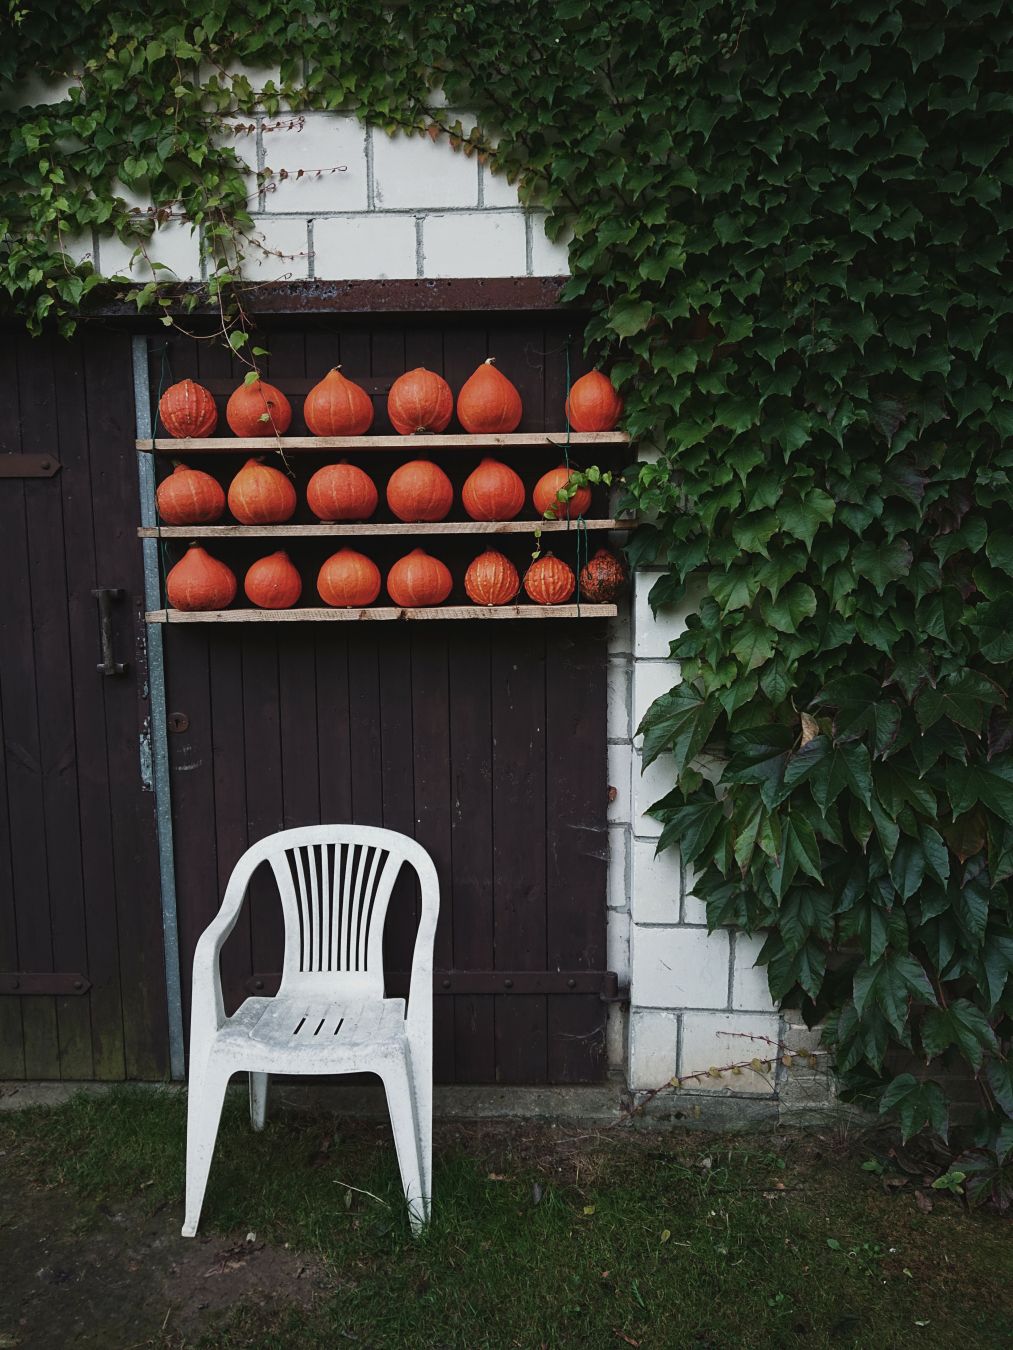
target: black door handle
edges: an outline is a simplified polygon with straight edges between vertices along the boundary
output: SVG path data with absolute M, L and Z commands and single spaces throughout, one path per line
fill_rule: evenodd
M 91 592 L 98 602 L 101 660 L 96 667 L 97 671 L 107 676 L 122 675 L 127 669 L 127 664 L 114 660 L 112 628 L 112 601 L 122 599 L 123 591 L 119 588 L 96 588 Z

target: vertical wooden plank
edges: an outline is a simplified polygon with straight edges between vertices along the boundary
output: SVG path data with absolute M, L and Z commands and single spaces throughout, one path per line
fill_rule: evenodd
M 394 632 L 383 632 L 379 639 L 379 717 L 383 826 L 414 837 L 416 809 L 413 774 L 413 682 L 410 633 L 402 628 Z M 406 971 L 409 967 L 418 918 L 417 885 L 413 876 L 403 871 L 397 880 L 390 901 L 384 935 L 384 968 L 393 971 Z
M 317 752 L 321 820 L 325 823 L 346 823 L 352 820 L 352 782 L 353 774 L 349 709 L 348 639 L 344 634 L 333 633 L 326 625 L 319 625 L 315 634 L 316 694 L 316 713 L 319 741 Z
M 36 972 L 53 971 L 52 928 L 46 810 L 47 768 L 39 704 L 46 701 L 58 672 L 41 670 L 37 645 L 44 641 L 44 633 L 36 633 L 35 608 L 46 619 L 47 601 L 41 590 L 47 579 L 33 576 L 31 527 L 40 514 L 38 494 L 27 490 L 40 484 L 7 480 L 3 487 L 4 514 L 0 521 L 0 574 L 20 580 L 7 604 L 8 623 L 0 635 L 0 680 L 3 688 L 14 893 L 20 959 L 25 970 Z M 54 998 L 34 996 L 21 999 L 26 1073 L 29 1078 L 60 1078 L 58 1030 Z M 51 366 L 45 342 L 21 336 L 12 352 L 18 373 L 21 440 L 39 410 L 31 405 L 51 391 Z M 62 560 L 62 539 L 54 540 Z
M 452 841 L 448 637 L 442 625 L 431 628 L 421 625 L 412 635 L 411 687 L 413 730 L 415 806 L 415 836 L 432 857 L 440 882 L 443 901 L 435 941 L 435 968 L 452 970 L 455 966 L 453 934 Z M 435 1076 L 441 1082 L 455 1082 L 455 1017 L 452 999 L 438 995 L 435 1007 Z
M 494 838 L 493 847 L 496 968 L 503 970 L 544 970 L 546 939 L 545 883 L 546 873 L 545 637 L 541 631 L 545 624 L 512 624 L 505 636 L 493 637 L 492 688 Z M 496 995 L 495 1030 L 498 1081 L 508 1083 L 540 1083 L 546 1081 L 546 997 Z
M 66 969 L 84 969 L 92 985 L 87 997 L 76 1002 L 89 1006 L 92 1072 L 97 1079 L 123 1079 L 125 1072 L 122 1014 L 119 975 L 119 947 L 114 884 L 115 872 L 103 680 L 96 670 L 98 643 L 96 602 L 91 589 L 98 584 L 95 553 L 95 515 L 85 389 L 83 350 L 86 338 L 57 342 L 54 352 L 60 444 L 60 481 L 65 503 L 65 538 L 71 669 L 73 674 L 73 718 L 76 749 L 81 860 L 85 925 L 83 957 L 68 951 Z
M 547 969 L 605 970 L 606 961 L 605 938 L 607 843 L 604 810 L 607 788 L 603 729 L 606 717 L 605 640 L 603 625 L 568 626 L 548 643 L 546 663 L 546 757 L 550 770 L 546 777 L 547 855 Z M 601 1080 L 606 1068 L 604 1040 L 607 1006 L 592 996 L 561 994 L 548 998 L 548 1077 L 552 1082 L 591 1082 Z
M 319 753 L 319 741 L 316 712 L 317 704 L 315 651 L 312 625 L 300 625 L 282 639 L 279 648 L 279 685 L 284 821 L 284 828 L 319 824 L 321 820 L 319 780 L 316 764 Z
M 443 890 L 443 904 L 453 925 L 454 968 L 461 971 L 492 970 L 495 965 L 493 862 L 492 720 L 490 639 L 484 625 L 474 625 L 474 632 L 452 634 L 449 652 L 449 720 L 451 789 L 452 881 Z M 454 1004 L 454 1075 L 459 1083 L 495 1082 L 495 998 L 490 994 L 470 996 L 457 995 L 448 1000 Z
M 269 626 L 252 625 L 242 638 L 242 669 L 244 700 L 246 787 L 249 840 L 253 843 L 283 827 L 281 735 L 278 683 L 278 638 Z M 281 971 L 284 949 L 284 922 L 277 890 L 269 869 L 260 866 L 252 879 L 247 903 L 250 917 L 252 966 L 255 973 Z
M 114 620 L 114 644 L 132 663 L 127 678 L 100 678 L 105 707 L 124 1032 L 125 1069 L 128 1077 L 153 1080 L 168 1073 L 168 1039 L 158 860 L 152 795 L 141 787 L 137 679 L 144 675 L 136 668 L 137 637 L 132 616 L 143 611 L 143 569 L 136 537 L 138 497 L 130 335 L 96 328 L 88 331 L 84 346 L 86 390 L 95 519 L 97 585 L 122 587 L 127 592 Z
M 5 698 L 5 688 L 9 688 L 12 676 L 6 669 L 5 652 L 22 635 L 23 619 L 20 610 L 24 600 L 23 588 L 7 586 L 0 598 L 0 731 L 3 754 L 0 758 L 0 960 L 5 970 L 23 969 L 18 943 L 13 846 L 15 817 L 11 815 L 8 783 L 13 760 L 8 746 L 13 736 L 17 708 Z M 20 1079 L 26 1076 L 21 998 L 0 998 L 0 1078 Z M 20 453 L 19 404 L 16 363 L 13 359 L 0 362 L 0 454 Z M 0 566 L 5 576 L 17 576 L 7 568 L 17 563 L 14 530 L 24 513 L 22 484 L 14 478 L 0 481 Z M 10 739 L 6 723 L 11 722 Z M 10 787 L 17 791 L 17 780 Z
M 250 843 L 247 820 L 247 771 L 244 726 L 244 697 L 241 635 L 224 626 L 210 645 L 211 737 L 217 874 L 210 876 L 206 903 L 212 914 L 217 911 L 233 868 Z M 244 905 L 234 930 L 223 948 L 221 962 L 223 994 L 227 1011 L 233 1011 L 248 994 L 244 983 L 252 973 L 249 905 Z M 186 947 L 186 966 L 192 963 L 192 948 Z

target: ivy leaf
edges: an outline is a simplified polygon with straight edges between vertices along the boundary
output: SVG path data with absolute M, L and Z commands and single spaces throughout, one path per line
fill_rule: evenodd
M 640 723 L 636 734 L 643 735 L 643 768 L 647 768 L 665 750 L 671 749 L 675 760 L 676 770 L 680 772 L 704 745 L 721 711 L 717 704 L 704 698 L 687 682 L 682 682 L 655 701 L 648 709 Z
M 643 331 L 647 326 L 652 316 L 653 308 L 651 304 L 645 301 L 637 302 L 627 299 L 616 302 L 611 311 L 609 324 L 619 337 L 628 338 Z
M 863 1016 L 866 1006 L 879 1007 L 898 1036 L 903 1032 L 908 1013 L 907 1006 L 909 998 L 913 997 L 936 1006 L 937 1000 L 928 977 L 920 963 L 908 953 L 888 952 L 874 963 L 860 967 L 854 974 L 854 1003 L 859 1016 Z
M 809 549 L 821 524 L 829 523 L 833 519 L 836 508 L 834 500 L 826 493 L 818 489 L 812 489 L 800 500 L 782 500 L 777 509 L 777 518 L 780 528 L 787 534 L 802 541 Z
M 754 621 L 747 621 L 736 630 L 735 637 L 731 647 L 733 653 L 743 665 L 747 672 L 754 670 L 767 662 L 773 654 L 773 644 L 768 630 L 762 625 Z
M 876 545 L 864 543 L 857 546 L 852 555 L 852 564 L 855 574 L 870 581 L 878 593 L 882 596 L 888 584 L 908 574 L 914 557 L 910 546 L 903 538 L 892 542 Z
M 647 813 L 658 819 L 664 818 L 665 824 L 656 848 L 657 855 L 672 845 L 678 846 L 681 855 L 687 863 L 696 863 L 702 858 L 716 831 L 726 818 L 720 804 L 712 802 L 702 802 L 674 808 L 661 808 L 658 802 Z
M 1013 534 L 1000 532 L 991 534 L 985 546 L 986 555 L 992 566 L 1001 570 L 1007 574 L 1013 577 Z
M 817 603 L 815 593 L 812 588 L 804 583 L 798 582 L 790 585 L 784 589 L 776 599 L 764 599 L 761 603 L 761 612 L 765 621 L 780 632 L 789 634 L 797 632 L 804 620 L 811 617 L 816 613 Z
M 902 1136 L 905 1143 L 927 1126 L 931 1127 L 944 1142 L 948 1139 L 948 1107 L 941 1087 L 935 1081 L 920 1082 L 909 1072 L 894 1078 L 884 1091 L 879 1104 L 880 1115 L 896 1111 L 900 1120 Z
M 974 611 L 974 616 L 968 626 L 979 638 L 982 656 L 992 663 L 1003 663 L 1013 660 L 1013 594 L 1008 594 L 979 606 Z
M 934 688 L 930 686 L 922 689 L 915 702 L 915 710 L 918 721 L 923 730 L 933 726 L 940 718 L 946 717 L 976 733 L 980 731 L 987 709 L 1003 702 L 1003 695 L 988 678 L 971 671 L 964 671 L 943 678 Z
M 925 1013 L 920 1032 L 923 1047 L 927 1056 L 934 1058 L 940 1055 L 951 1045 L 956 1045 L 964 1057 L 977 1072 L 982 1066 L 984 1050 L 997 1051 L 995 1035 L 984 1013 L 967 999 L 954 999 L 946 1008 L 933 1008 Z
M 992 1092 L 1000 1106 L 1007 1116 L 1013 1117 L 1013 1060 L 1009 1059 L 1002 1060 L 991 1056 L 984 1063 L 986 1079 Z

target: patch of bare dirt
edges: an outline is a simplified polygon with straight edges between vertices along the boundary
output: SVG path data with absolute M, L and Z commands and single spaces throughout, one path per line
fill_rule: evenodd
M 255 1235 L 186 1239 L 179 1237 L 180 1216 L 168 1207 L 153 1215 L 143 1213 L 141 1207 L 82 1211 L 72 1199 L 60 1192 L 36 1188 L 25 1178 L 7 1175 L 0 1183 L 0 1350 L 57 1350 L 66 1347 L 118 1350 L 186 1345 L 212 1329 L 219 1318 L 234 1308 L 272 1310 L 312 1304 L 316 1297 L 339 1283 L 320 1262 L 259 1241 Z

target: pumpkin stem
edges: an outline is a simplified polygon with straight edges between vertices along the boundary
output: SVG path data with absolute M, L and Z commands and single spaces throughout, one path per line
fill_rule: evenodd
M 484 364 L 489 364 L 491 365 L 495 364 L 496 357 L 490 357 L 485 360 Z

